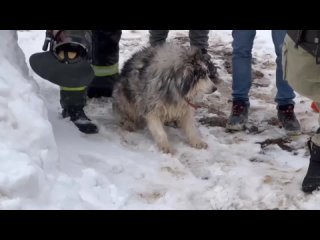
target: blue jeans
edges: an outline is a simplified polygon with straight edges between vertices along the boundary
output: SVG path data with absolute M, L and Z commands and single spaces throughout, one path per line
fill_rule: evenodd
M 252 81 L 251 73 L 252 55 L 252 51 L 254 39 L 256 34 L 256 30 L 233 30 L 232 34 L 233 38 L 233 44 L 232 42 L 233 50 L 232 64 L 233 70 L 232 76 L 233 78 L 232 88 L 233 92 L 232 95 L 234 101 L 245 101 L 249 106 L 249 91 L 251 87 Z M 295 93 L 286 80 L 283 79 L 282 60 L 282 47 L 284 39 L 286 34 L 286 30 L 272 30 L 272 37 L 275 48 L 276 56 L 277 54 L 276 63 L 277 66 L 276 71 L 276 78 L 277 94 L 275 100 L 278 105 L 294 104 Z

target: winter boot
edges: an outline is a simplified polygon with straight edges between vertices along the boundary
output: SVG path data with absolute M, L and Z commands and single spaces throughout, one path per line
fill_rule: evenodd
M 226 127 L 228 130 L 235 131 L 240 131 L 244 129 L 246 124 L 248 120 L 248 115 L 249 105 L 242 101 L 233 101 L 233 104 L 231 113 L 226 125 Z
M 91 134 L 98 133 L 98 129 L 96 125 L 91 122 L 91 121 L 86 115 L 83 109 L 83 107 L 75 106 L 70 106 L 68 107 L 63 109 L 62 115 L 64 119 L 65 118 L 70 117 L 70 120 L 77 126 L 80 131 L 87 134 Z
M 301 133 L 301 128 L 299 122 L 296 117 L 294 111 L 294 105 L 292 104 L 289 104 L 285 105 L 280 105 L 278 108 L 278 118 L 281 126 L 286 130 L 288 134 L 293 135 L 297 135 Z
M 316 190 L 320 187 L 320 147 L 310 140 L 308 142 L 308 147 L 310 151 L 310 161 L 307 173 L 303 181 L 302 186 L 302 190 L 307 193 L 310 193 Z

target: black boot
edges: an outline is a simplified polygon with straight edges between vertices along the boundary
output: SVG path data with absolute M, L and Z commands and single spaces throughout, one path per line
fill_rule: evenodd
M 62 114 L 63 118 L 71 117 L 70 118 L 70 120 L 77 126 L 80 131 L 87 134 L 91 134 L 98 133 L 98 129 L 96 125 L 91 122 L 91 121 L 85 114 L 83 107 L 75 106 L 70 106 L 68 107 L 63 109 Z
M 87 96 L 90 98 L 111 97 L 112 97 L 113 87 L 115 83 L 116 82 L 117 82 L 119 78 L 119 74 L 115 74 L 115 75 L 100 77 L 95 77 L 92 82 L 89 86 L 87 92 Z
M 302 190 L 307 193 L 310 193 L 316 190 L 320 187 L 320 147 L 318 146 L 310 140 L 308 141 L 308 145 L 310 152 L 310 161 L 307 173 L 303 181 L 302 186 Z

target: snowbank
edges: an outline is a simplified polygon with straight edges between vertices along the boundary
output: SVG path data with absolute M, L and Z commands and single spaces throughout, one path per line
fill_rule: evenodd
M 54 169 L 54 165 L 57 159 L 57 151 L 52 129 L 51 125 L 47 118 L 47 112 L 42 99 L 38 96 L 35 82 L 28 75 L 28 68 L 26 63 L 24 54 L 18 45 L 17 40 L 17 33 L 13 30 L 1 30 L 0 35 L 0 140 L 0 209 L 4 207 L 8 207 L 8 203 L 4 199 L 11 201 L 16 201 L 20 198 L 27 198 L 34 197 L 40 194 L 46 180 L 44 174 L 44 170 L 50 171 Z

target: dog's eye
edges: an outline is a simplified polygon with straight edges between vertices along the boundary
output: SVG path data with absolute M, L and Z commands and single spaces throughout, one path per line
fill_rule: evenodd
M 205 71 L 202 71 L 200 75 L 200 77 L 204 79 L 205 78 L 206 78 L 209 72 Z

